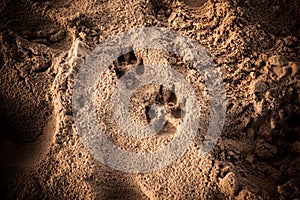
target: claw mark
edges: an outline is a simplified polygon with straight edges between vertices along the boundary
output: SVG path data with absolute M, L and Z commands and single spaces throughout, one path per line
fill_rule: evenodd
M 169 105 L 176 105 L 177 103 L 177 98 L 174 92 L 175 92 L 175 85 L 173 84 L 172 86 L 172 90 L 171 90 L 167 101 Z
M 163 85 L 160 85 L 159 92 L 156 97 L 155 101 L 158 103 L 163 104 L 164 100 L 163 93 Z

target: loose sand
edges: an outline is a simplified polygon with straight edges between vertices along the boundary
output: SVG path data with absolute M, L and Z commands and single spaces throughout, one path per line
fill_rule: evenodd
M 252 199 L 300 199 L 300 103 L 299 83 L 300 69 L 300 4 L 298 0 L 267 1 L 263 0 L 188 0 L 184 1 L 162 0 L 118 0 L 68 1 L 48 0 L 44 1 L 32 0 L 1 0 L 0 5 L 0 140 L 0 199 Z M 139 174 L 121 172 L 110 168 L 97 161 L 84 146 L 78 135 L 72 116 L 72 91 L 76 70 L 72 66 L 80 64 L 87 53 L 107 38 L 123 31 L 145 26 L 170 28 L 198 41 L 211 55 L 216 64 L 216 69 L 220 71 L 225 85 L 228 103 L 226 121 L 221 137 L 211 153 L 204 158 L 199 157 L 198 151 L 209 122 L 209 99 L 204 91 L 207 89 L 201 75 L 179 57 L 155 51 L 135 51 L 116 62 L 106 70 L 99 83 L 97 97 L 95 103 L 101 126 L 106 129 L 107 136 L 116 144 L 129 151 L 139 152 L 156 150 L 171 141 L 178 125 L 178 107 L 170 108 L 171 118 L 158 136 L 153 139 L 136 140 L 123 134 L 114 122 L 110 110 L 110 97 L 113 87 L 118 79 L 134 66 L 155 61 L 166 62 L 183 74 L 193 86 L 201 101 L 201 105 L 204 123 L 192 146 L 181 158 L 170 165 L 154 172 Z M 132 117 L 137 124 L 144 125 L 148 123 L 150 117 L 146 107 L 155 101 L 160 89 L 154 85 L 149 85 L 136 91 L 131 102 Z M 161 104 L 176 103 L 168 89 L 161 89 L 160 94 L 163 100 Z

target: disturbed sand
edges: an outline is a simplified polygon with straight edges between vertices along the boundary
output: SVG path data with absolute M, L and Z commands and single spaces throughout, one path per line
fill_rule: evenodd
M 115 0 L 73 1 L 1 0 L 0 5 L 0 123 L 0 199 L 295 199 L 300 198 L 300 103 L 299 81 L 300 73 L 300 4 L 298 0 L 269 1 L 263 0 L 193 0 L 180 1 L 162 0 Z M 117 80 L 134 66 L 155 61 L 165 62 L 183 74 L 195 89 L 203 108 L 204 124 L 190 149 L 179 159 L 168 166 L 153 172 L 139 174 L 122 172 L 110 168 L 95 159 L 81 141 L 72 117 L 72 92 L 76 71 L 71 66 L 80 64 L 88 53 L 107 38 L 123 31 L 140 27 L 163 27 L 173 29 L 197 41 L 209 52 L 222 75 L 228 101 L 225 125 L 222 134 L 212 152 L 202 159 L 198 153 L 208 122 L 209 108 L 205 94 L 206 87 L 202 76 L 179 57 L 154 51 L 132 51 L 106 70 L 99 83 L 97 97 L 95 103 L 100 122 L 105 129 L 108 137 L 116 144 L 129 151 L 137 152 L 154 151 L 171 141 L 178 125 L 178 107 L 171 108 L 171 118 L 158 137 L 140 141 L 125 135 L 118 128 L 112 119 L 109 97 Z M 159 90 L 163 100 L 162 104 L 174 103 L 174 99 L 170 98 L 170 91 L 154 85 L 149 85 L 136 91 L 131 102 L 132 117 L 137 124 L 146 125 L 149 117 L 146 111 L 146 104 L 154 103 Z

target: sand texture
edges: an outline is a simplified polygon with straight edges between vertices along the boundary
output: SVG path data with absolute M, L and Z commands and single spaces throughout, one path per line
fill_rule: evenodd
M 0 199 L 151 199 L 270 199 L 300 199 L 300 12 L 299 0 L 154 0 L 84 0 L 72 1 L 44 0 L 0 0 Z M 113 91 L 116 82 L 138 66 L 155 62 L 168 65 L 182 74 L 195 90 L 201 111 L 201 126 L 191 146 L 184 155 L 167 166 L 148 173 L 129 173 L 113 169 L 103 164 L 85 147 L 74 121 L 72 110 L 72 95 L 76 75 L 87 55 L 105 40 L 121 32 L 144 27 L 156 27 L 172 29 L 196 41 L 205 48 L 215 63 L 215 69 L 221 74 L 226 92 L 227 104 L 226 119 L 221 136 L 212 151 L 203 158 L 198 153 L 209 125 L 210 107 L 208 90 L 203 77 L 192 66 L 179 56 L 157 50 L 133 50 L 117 59 L 107 68 L 99 79 L 94 103 L 100 126 L 111 141 L 127 151 L 136 152 L 156 151 L 172 141 L 184 115 L 184 108 L 169 88 L 158 85 L 145 85 L 134 92 L 130 101 L 130 117 L 139 126 L 146 126 L 157 114 L 150 105 L 162 104 L 167 111 L 167 121 L 158 135 L 140 140 L 123 132 L 115 122 L 111 108 Z M 136 68 L 136 74 L 143 74 L 146 69 Z

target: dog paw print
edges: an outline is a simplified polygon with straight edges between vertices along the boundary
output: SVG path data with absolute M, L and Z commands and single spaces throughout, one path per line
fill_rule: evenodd
M 174 84 L 171 89 L 167 88 L 162 85 L 160 85 L 157 92 L 156 93 L 154 100 L 152 103 L 154 105 L 146 105 L 145 109 L 147 121 L 149 123 L 153 120 L 163 115 L 162 114 L 166 115 L 165 116 L 166 124 L 165 122 L 164 128 L 168 126 L 176 127 L 179 122 L 179 120 L 183 117 L 184 113 L 184 111 L 183 107 L 184 103 L 180 104 L 174 92 L 175 91 Z M 161 109 L 163 106 L 165 113 L 162 113 Z M 162 132 L 166 132 L 163 129 Z
M 143 59 L 138 56 L 133 52 L 135 51 L 131 51 L 127 53 L 118 57 L 118 58 L 113 64 L 111 67 L 115 72 L 116 74 L 119 79 L 128 72 L 135 67 L 136 67 L 136 74 L 138 75 L 142 75 L 144 72 Z

